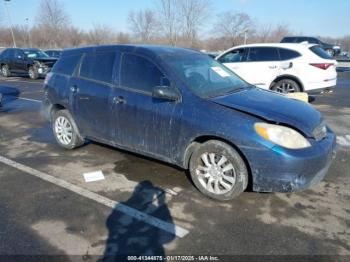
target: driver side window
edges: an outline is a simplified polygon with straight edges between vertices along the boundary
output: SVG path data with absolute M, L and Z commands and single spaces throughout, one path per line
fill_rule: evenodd
M 122 59 L 121 72 L 121 86 L 137 90 L 148 93 L 152 93 L 153 88 L 157 86 L 170 86 L 170 82 L 165 76 L 158 68 L 157 66 L 148 60 L 140 56 L 132 54 L 124 54 Z
M 235 49 L 237 50 L 233 50 L 230 52 L 221 57 L 219 60 L 222 63 L 229 63 L 244 62 L 245 60 L 245 49 Z

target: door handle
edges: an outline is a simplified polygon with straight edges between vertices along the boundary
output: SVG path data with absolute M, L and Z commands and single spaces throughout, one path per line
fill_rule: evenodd
M 268 67 L 271 69 L 276 69 L 278 67 L 275 65 L 271 66 Z
M 75 85 L 74 85 L 70 87 L 70 91 L 73 92 L 78 92 L 79 90 L 77 86 Z
M 125 101 L 124 97 L 120 96 L 116 97 L 113 98 L 113 103 L 116 104 L 125 104 L 126 103 L 126 99 Z

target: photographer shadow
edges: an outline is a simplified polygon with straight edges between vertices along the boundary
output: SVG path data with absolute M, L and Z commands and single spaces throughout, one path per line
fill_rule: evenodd
M 127 206 L 169 223 L 173 225 L 173 220 L 169 210 L 165 202 L 165 192 L 163 189 L 156 187 L 149 181 L 143 181 L 137 185 L 130 199 L 116 206 L 106 222 L 109 233 L 104 254 L 103 261 L 122 261 L 122 257 L 131 256 L 164 256 L 165 253 L 163 245 L 171 242 L 175 237 L 175 235 L 121 212 L 120 210 Z M 170 231 L 175 232 L 174 227 Z

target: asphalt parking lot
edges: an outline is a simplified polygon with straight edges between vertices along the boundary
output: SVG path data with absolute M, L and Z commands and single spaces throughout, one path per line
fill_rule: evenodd
M 329 125 L 337 133 L 339 149 L 337 155 L 325 180 L 312 188 L 300 193 L 288 194 L 273 193 L 265 195 L 247 191 L 233 201 L 221 203 L 208 199 L 197 191 L 184 171 L 166 164 L 95 143 L 91 143 L 75 151 L 66 151 L 57 145 L 52 134 L 49 123 L 44 120 L 41 110 L 42 80 L 33 81 L 26 78 L 17 77 L 6 79 L 0 77 L 0 92 L 6 95 L 0 114 L 0 255 L 74 255 L 84 260 L 90 260 L 110 254 L 223 255 L 350 255 L 350 72 L 339 73 L 338 85 L 334 92 L 317 96 L 312 105 L 321 111 Z M 101 170 L 106 179 L 89 183 L 85 182 L 83 174 Z M 338 260 L 347 258 L 340 256 L 331 259 Z

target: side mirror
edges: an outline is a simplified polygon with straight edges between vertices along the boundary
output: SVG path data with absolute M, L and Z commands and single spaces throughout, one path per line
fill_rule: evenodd
M 170 101 L 178 101 L 181 99 L 181 95 L 179 93 L 175 88 L 168 86 L 157 86 L 153 88 L 152 95 L 153 97 Z

